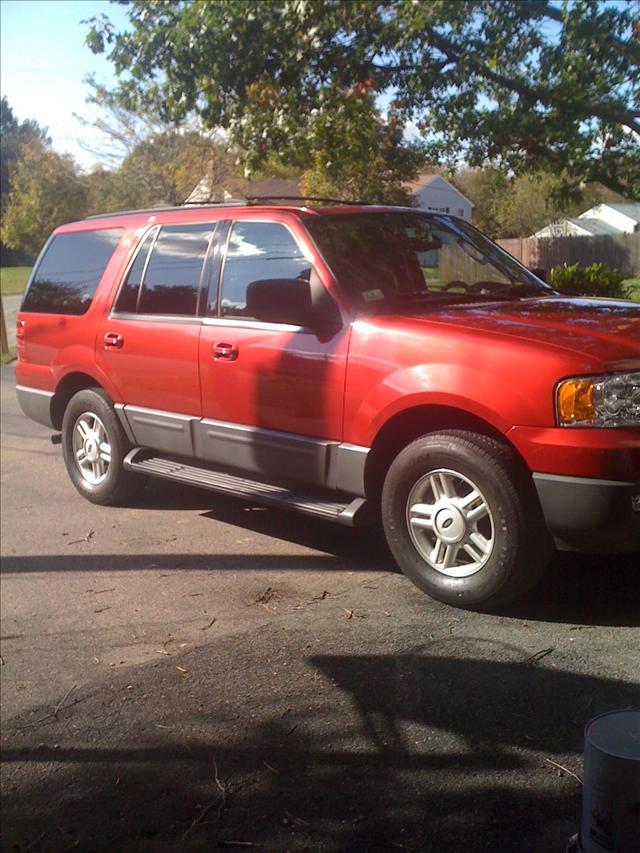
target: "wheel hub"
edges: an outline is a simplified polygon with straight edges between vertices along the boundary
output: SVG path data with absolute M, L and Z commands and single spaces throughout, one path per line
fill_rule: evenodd
M 99 457 L 99 452 L 100 454 L 97 438 L 93 435 L 85 439 L 84 446 L 85 454 L 90 462 L 95 462 Z
M 449 577 L 458 578 L 467 577 L 481 570 L 491 555 L 494 545 L 494 524 L 490 507 L 480 489 L 464 475 L 447 469 L 434 469 L 421 477 L 409 492 L 406 511 L 408 531 L 415 547 L 422 559 L 432 568 Z
M 76 419 L 72 435 L 72 447 L 77 468 L 85 481 L 93 486 L 98 485 L 106 479 L 111 459 L 111 447 L 105 426 L 97 414 L 90 412 L 85 412 Z
M 466 533 L 466 525 L 465 520 L 460 511 L 453 505 L 448 503 L 436 511 L 434 519 L 434 532 L 437 538 L 446 543 L 451 544 L 459 542 L 463 539 Z

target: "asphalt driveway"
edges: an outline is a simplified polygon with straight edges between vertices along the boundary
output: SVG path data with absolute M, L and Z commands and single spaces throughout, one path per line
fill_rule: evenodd
M 560 851 L 579 823 L 582 732 L 586 720 L 606 710 L 640 704 L 640 571 L 634 558 L 557 557 L 549 575 L 531 595 L 499 615 L 466 613 L 429 601 L 396 571 L 380 537 L 373 531 L 355 531 L 201 492 L 152 482 L 135 507 L 105 509 L 85 503 L 68 483 L 58 447 L 50 445 L 47 430 L 25 420 L 17 410 L 11 366 L 2 369 L 2 660 L 2 848 L 19 851 L 188 851 L 209 848 L 278 851 Z

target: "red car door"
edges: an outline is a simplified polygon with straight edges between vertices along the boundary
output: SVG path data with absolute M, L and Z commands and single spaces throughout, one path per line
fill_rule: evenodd
M 249 217 L 232 223 L 222 269 L 217 304 L 204 321 L 200 341 L 200 361 L 203 422 L 197 440 L 197 453 L 205 458 L 251 470 L 323 482 L 329 460 L 329 447 L 341 441 L 346 365 L 350 326 L 342 321 L 337 307 L 331 302 L 335 323 L 320 330 L 295 322 L 295 303 L 328 297 L 300 234 L 284 221 L 267 221 Z M 277 302 L 284 297 L 287 304 L 279 315 Z
M 103 319 L 98 332 L 96 356 L 117 387 L 132 432 L 138 443 L 176 452 L 191 453 L 189 420 L 202 416 L 198 363 L 199 336 L 204 308 L 204 283 L 207 267 L 205 261 L 211 248 L 215 222 L 157 225 L 148 231 L 127 271 L 111 312 Z

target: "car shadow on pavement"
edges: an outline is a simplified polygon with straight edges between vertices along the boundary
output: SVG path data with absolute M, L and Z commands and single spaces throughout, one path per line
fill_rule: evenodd
M 6 556 L 2 558 L 0 574 L 74 572 L 180 572 L 303 571 L 398 572 L 383 540 L 375 531 L 343 528 L 316 520 L 296 517 L 294 528 L 290 529 L 290 514 L 272 511 L 235 517 L 233 508 L 216 513 L 216 519 L 238 524 L 248 530 L 286 540 L 320 552 L 316 554 L 246 553 L 191 553 L 187 552 L 135 554 L 73 554 Z M 637 566 L 637 555 L 611 556 L 596 556 L 557 554 L 548 572 L 534 589 L 518 600 L 493 611 L 493 616 L 580 626 L 640 627 L 640 572 Z M 407 579 L 407 596 L 416 591 Z M 425 612 L 434 604 L 424 596 Z
M 270 553 L 247 554 L 191 553 L 178 551 L 174 553 L 126 554 L 96 554 L 92 553 L 61 555 L 35 555 L 3 557 L 0 573 L 4 576 L 11 574 L 40 573 L 40 574 L 77 572 L 81 573 L 92 572 L 98 573 L 147 571 L 153 574 L 169 572 L 216 572 L 263 571 L 267 572 L 292 571 L 372 571 L 377 567 L 367 562 L 346 561 L 331 554 L 290 554 Z
M 609 555 L 590 555 L 565 552 L 556 552 L 544 577 L 531 592 L 499 610 L 497 614 L 530 620 L 581 625 L 640 626 L 640 558 L 639 554 Z
M 579 823 L 580 787 L 573 774 L 580 775 L 583 726 L 596 713 L 637 703 L 638 690 L 624 681 L 547 668 L 496 646 L 471 658 L 453 643 L 389 654 L 299 654 L 307 635 L 291 637 L 288 666 L 275 662 L 269 643 L 247 645 L 243 637 L 180 658 L 189 676 L 180 676 L 171 660 L 122 675 L 54 715 L 43 708 L 4 726 L 3 849 L 23 850 L 37 841 L 37 850 L 192 851 L 236 846 L 268 851 L 473 851 L 560 851 Z

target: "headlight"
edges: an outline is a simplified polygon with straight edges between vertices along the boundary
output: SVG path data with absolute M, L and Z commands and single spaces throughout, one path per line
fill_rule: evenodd
M 556 405 L 557 421 L 559 426 L 604 427 L 640 427 L 640 372 L 596 376 L 572 378 L 561 382 L 556 388 Z

